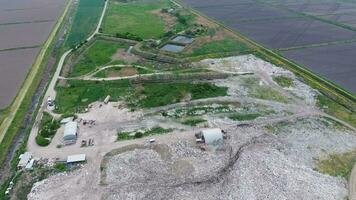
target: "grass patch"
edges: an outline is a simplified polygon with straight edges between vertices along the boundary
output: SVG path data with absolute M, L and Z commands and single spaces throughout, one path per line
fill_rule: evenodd
M 144 137 L 148 137 L 149 136 L 162 134 L 171 132 L 174 129 L 165 129 L 161 127 L 154 127 L 154 128 L 141 132 L 142 131 L 126 132 L 120 132 L 118 133 L 118 137 L 117 139 L 118 141 L 127 140 L 135 139 Z
M 318 95 L 317 98 L 317 104 L 321 109 L 327 113 L 340 119 L 347 122 L 351 125 L 355 127 L 356 127 L 356 113 L 349 110 L 348 109 L 329 98 L 323 95 Z
M 261 116 L 261 115 L 257 113 L 249 114 L 245 114 L 238 113 L 234 114 L 228 117 L 231 119 L 237 121 L 244 121 L 253 120 Z
M 195 126 L 201 123 L 206 122 L 206 121 L 205 119 L 197 118 L 192 118 L 190 119 L 184 120 L 182 123 L 182 124 L 191 126 Z
M 205 44 L 198 48 L 194 49 L 192 54 L 193 56 L 197 56 L 209 54 L 218 53 L 238 52 L 242 53 L 245 52 L 249 49 L 247 45 L 243 43 L 236 41 L 232 39 L 222 39 L 224 40 L 214 41 L 210 42 Z
M 212 97 L 223 96 L 227 95 L 227 87 L 219 87 L 209 83 L 200 83 L 196 84 L 188 83 L 150 83 L 148 84 L 144 84 L 140 91 L 136 92 L 134 96 L 135 99 L 138 99 L 137 105 L 144 108 L 148 108 L 162 106 L 180 102 L 185 99 L 199 99 Z
M 259 84 L 260 80 L 258 78 L 254 77 L 251 77 L 243 79 L 242 85 L 248 89 L 249 93 L 250 96 L 254 98 L 269 100 L 276 101 L 283 103 L 288 103 L 288 99 L 285 97 L 278 91 L 266 85 L 261 85 Z
M 83 56 L 79 60 L 72 68 L 71 72 L 69 76 L 74 77 L 84 75 L 95 70 L 98 67 L 106 64 L 111 62 L 112 61 L 111 56 L 120 48 L 128 48 L 127 44 L 118 43 L 114 43 L 100 40 L 96 40 L 93 45 L 89 47 L 89 49 L 84 52 Z
M 318 160 L 317 167 L 318 171 L 322 173 L 328 174 L 332 176 L 340 176 L 346 178 L 348 178 L 356 161 L 356 151 L 351 151 L 353 152 L 349 152 L 342 154 L 334 154 L 330 155 L 327 159 L 319 161 Z
M 61 172 L 65 172 L 67 169 L 66 164 L 62 163 L 56 163 L 53 167 L 56 171 Z
M 106 81 L 97 82 L 93 81 L 82 81 L 72 80 L 68 82 L 68 87 L 57 87 L 56 89 L 58 94 L 57 97 L 57 102 L 58 108 L 57 112 L 64 114 L 73 114 L 79 112 L 83 110 L 91 103 L 97 101 L 102 101 L 108 95 L 110 95 L 113 101 L 119 100 L 119 98 L 123 97 L 128 94 L 131 88 L 129 83 L 127 80 L 113 81 L 106 82 Z
M 259 87 L 255 87 L 251 88 L 250 93 L 251 96 L 255 98 L 268 100 L 277 101 L 283 103 L 288 103 L 288 99 L 280 94 L 279 92 L 267 86 L 257 86 Z
M 158 1 L 137 1 L 126 3 L 112 2 L 109 6 L 104 20 L 103 27 L 103 32 L 114 35 L 118 34 L 122 35 L 128 33 L 135 35 L 143 39 L 155 38 L 156 39 L 160 38 L 164 33 L 165 24 L 163 19 L 157 15 L 151 13 L 151 11 L 163 8 L 169 5 L 168 1 L 164 0 Z
M 65 46 L 67 47 L 71 47 L 80 43 L 84 41 L 94 30 L 99 20 L 102 10 L 104 6 L 104 1 L 102 0 L 80 0 L 78 4 L 78 5 L 72 25 L 67 38 L 65 42 Z
M 60 122 L 56 120 L 54 120 L 52 116 L 46 112 L 44 112 L 43 115 L 43 117 L 40 125 L 38 134 L 35 139 L 36 139 L 36 143 L 40 146 L 48 146 L 50 143 L 52 138 L 53 138 L 57 131 L 60 126 Z
M 273 78 L 273 79 L 276 83 L 282 87 L 291 87 L 294 83 L 293 84 L 293 79 L 288 77 L 282 76 L 276 76 L 274 77 Z

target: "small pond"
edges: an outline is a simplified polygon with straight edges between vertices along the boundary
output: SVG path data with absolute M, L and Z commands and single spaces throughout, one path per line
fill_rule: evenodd
M 177 53 L 182 51 L 185 47 L 186 46 L 182 46 L 173 44 L 167 44 L 160 49 L 165 51 Z
M 194 40 L 194 39 L 187 36 L 179 35 L 180 36 L 176 36 L 172 41 L 181 43 L 185 44 L 189 44 L 193 42 Z

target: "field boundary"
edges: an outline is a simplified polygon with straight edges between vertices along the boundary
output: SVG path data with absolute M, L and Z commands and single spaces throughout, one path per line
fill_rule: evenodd
M 14 100 L 9 109 L 9 115 L 5 118 L 0 126 L 0 143 L 1 143 L 13 121 L 17 112 L 19 109 L 32 83 L 36 77 L 43 61 L 48 48 L 49 48 L 55 37 L 68 11 L 71 4 L 72 0 L 68 0 L 65 8 L 63 12 L 52 31 L 36 58 L 36 59 L 31 68 L 31 70 L 28 74 L 22 86 L 18 92 L 17 95 Z
M 196 15 L 204 17 L 213 22 L 225 28 L 240 37 L 244 41 L 253 45 L 257 47 L 256 51 L 257 51 L 267 58 L 272 58 L 278 60 L 277 64 L 281 65 L 295 73 L 297 75 L 301 77 L 313 87 L 316 88 L 326 95 L 333 99 L 337 101 L 341 104 L 354 111 L 356 110 L 355 101 L 356 103 L 356 97 L 352 94 L 342 88 L 331 82 L 317 75 L 308 69 L 293 62 L 283 57 L 277 53 L 257 43 L 238 32 L 225 25 L 224 24 L 213 19 L 196 10 L 190 6 L 186 4 L 180 0 L 171 0 L 172 2 L 179 3 Z

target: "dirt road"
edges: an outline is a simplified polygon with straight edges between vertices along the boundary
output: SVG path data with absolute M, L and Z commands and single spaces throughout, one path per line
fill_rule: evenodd
M 349 180 L 349 199 L 352 200 L 356 200 L 356 164 L 355 164 L 352 170 Z

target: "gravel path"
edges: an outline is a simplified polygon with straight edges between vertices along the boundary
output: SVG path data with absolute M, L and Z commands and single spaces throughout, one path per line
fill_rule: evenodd
M 356 200 L 356 164 L 355 164 L 352 170 L 349 181 L 349 196 L 350 200 Z

